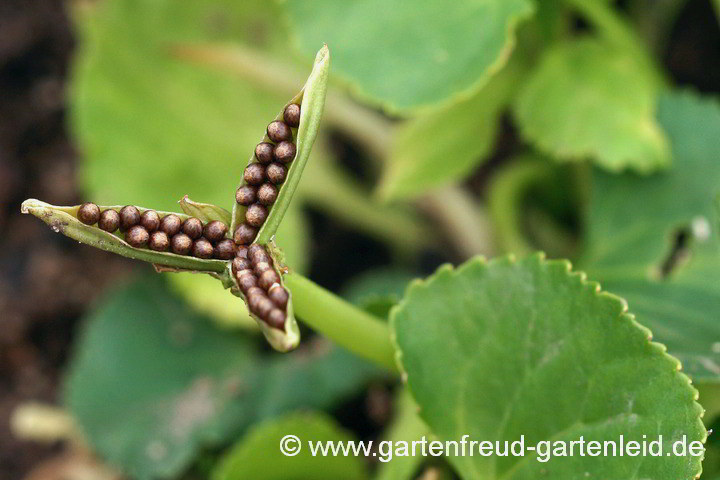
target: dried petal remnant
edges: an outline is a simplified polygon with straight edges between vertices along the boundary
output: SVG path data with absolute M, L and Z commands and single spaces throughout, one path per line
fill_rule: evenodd
M 77 214 L 77 218 L 83 223 L 87 225 L 93 225 L 99 221 L 100 217 L 100 209 L 96 204 L 88 202 L 81 205 L 78 210 Z

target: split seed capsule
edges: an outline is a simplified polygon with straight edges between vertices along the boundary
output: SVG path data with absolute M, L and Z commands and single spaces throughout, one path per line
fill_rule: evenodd
M 99 221 L 100 217 L 100 209 L 96 204 L 88 202 L 89 203 L 83 203 L 79 208 L 77 214 L 77 218 L 83 223 L 87 225 L 93 225 Z

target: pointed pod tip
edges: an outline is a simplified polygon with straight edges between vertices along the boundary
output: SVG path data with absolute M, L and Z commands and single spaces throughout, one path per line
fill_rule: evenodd
M 21 205 L 21 214 L 31 214 L 33 209 L 49 206 L 49 204 L 36 199 L 26 199 Z
M 322 48 L 318 51 L 316 55 L 315 64 L 319 64 L 323 62 L 329 62 L 330 58 L 330 52 L 329 48 L 327 44 L 324 44 Z

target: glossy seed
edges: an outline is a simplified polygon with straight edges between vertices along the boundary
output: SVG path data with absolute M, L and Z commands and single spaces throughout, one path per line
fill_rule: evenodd
M 276 161 L 283 163 L 290 163 L 294 158 L 296 154 L 296 147 L 294 143 L 287 141 L 283 141 L 277 145 L 274 151 L 274 157 Z
M 138 209 L 134 206 L 126 206 L 121 209 L 119 213 L 120 217 L 120 229 L 127 231 L 132 227 L 138 224 L 140 220 L 140 213 Z
M 273 184 L 269 183 L 264 183 L 258 188 L 257 193 L 257 199 L 260 204 L 264 205 L 269 206 L 273 204 L 277 198 L 278 194 L 278 189 Z
M 99 221 L 100 217 L 100 209 L 96 204 L 87 202 L 89 203 L 83 203 L 79 208 L 77 214 L 77 218 L 83 223 L 87 225 L 93 225 Z
M 125 236 L 127 243 L 136 248 L 140 248 L 148 244 L 149 238 L 149 234 L 145 228 L 139 225 L 137 225 L 130 228 L 127 232 Z
M 254 312 L 258 316 L 263 319 L 267 319 L 269 314 L 275 306 L 271 300 L 266 296 L 262 296 L 257 302 L 255 307 Z
M 299 105 L 295 104 L 290 104 L 284 109 L 283 116 L 285 123 L 291 127 L 296 128 L 299 126 L 301 109 Z
M 272 267 L 269 262 L 260 262 L 254 265 L 254 271 L 257 276 L 261 276 L 265 271 L 272 269 Z
M 235 254 L 235 245 L 233 240 L 227 238 L 218 242 L 215 247 L 214 252 L 216 258 L 223 260 L 229 260 L 234 258 Z
M 285 309 L 289 300 L 289 295 L 286 290 L 279 284 L 271 288 L 268 292 L 269 297 L 280 309 Z
M 283 183 L 285 179 L 287 172 L 286 168 L 282 165 L 278 163 L 274 162 L 269 165 L 266 170 L 267 178 L 273 183 L 277 185 Z
M 251 271 L 246 271 L 245 273 L 241 273 L 237 278 L 238 285 L 242 292 L 244 293 L 248 292 L 250 288 L 257 286 L 257 278 Z
M 264 181 L 265 177 L 265 167 L 259 163 L 252 163 L 245 168 L 244 173 L 244 179 L 247 184 L 254 185 L 259 185 Z
M 246 299 L 248 299 L 248 304 L 250 303 L 249 300 L 250 297 L 262 297 L 266 295 L 264 291 L 260 288 L 256 286 L 255 287 L 251 287 L 245 292 Z
M 254 239 L 257 233 L 257 229 L 251 226 L 246 223 L 242 223 L 244 224 L 239 225 L 235 231 L 233 237 L 234 242 L 239 245 L 246 245 L 251 243 Z
M 236 194 L 236 202 L 241 205 L 248 206 L 255 202 L 256 198 L 256 187 L 249 185 L 243 185 L 237 189 Z
M 273 308 L 273 304 L 261 289 L 255 287 L 252 289 L 248 289 L 247 298 L 248 306 L 252 312 L 261 317 L 265 317 L 260 312 L 268 313 Z M 265 305 L 261 306 L 264 302 Z M 258 289 L 260 291 L 258 294 Z
M 232 262 L 232 270 L 234 275 L 236 275 L 243 270 L 247 270 L 252 269 L 251 263 L 247 258 L 243 258 L 236 256 Z
M 204 238 L 200 238 L 194 242 L 192 252 L 194 256 L 203 259 L 207 259 L 212 258 L 214 251 L 212 244 L 208 240 Z
M 236 246 L 236 257 L 247 259 L 248 257 L 248 248 L 245 246 Z
M 248 247 L 247 254 L 247 258 L 254 264 L 262 262 L 270 262 L 270 258 L 267 252 L 263 246 L 258 244 L 253 244 Z
M 155 251 L 168 251 L 170 244 L 170 240 L 166 233 L 158 230 L 150 234 L 149 244 L 149 248 Z
M 183 233 L 187 235 L 192 239 L 195 240 L 201 237 L 203 232 L 203 226 L 201 221 L 195 217 L 191 217 L 183 222 L 182 229 Z
M 179 233 L 182 226 L 182 221 L 178 215 L 170 214 L 164 217 L 163 217 L 160 223 L 159 229 L 164 232 L 169 236 L 167 237 L 172 237 L 178 233 Z
M 268 137 L 274 142 L 277 143 L 284 141 L 288 141 L 292 139 L 292 131 L 288 125 L 281 121 L 273 121 L 268 125 L 267 130 Z
M 267 164 L 271 162 L 273 158 L 274 146 L 273 144 L 266 142 L 262 142 L 257 145 L 255 149 L 255 156 L 260 163 Z
M 280 277 L 274 269 L 268 269 L 261 274 L 258 280 L 259 286 L 265 290 L 269 290 L 272 285 L 280 282 Z
M 228 229 L 227 225 L 220 221 L 215 220 L 206 224 L 203 230 L 203 236 L 211 242 L 214 243 L 219 241 L 223 239 L 226 234 Z
M 160 218 L 156 211 L 151 210 L 147 210 L 143 212 L 140 218 L 140 225 L 144 227 L 148 232 L 153 232 L 159 228 L 160 222 Z
M 273 308 L 267 315 L 267 320 L 268 325 L 274 328 L 280 329 L 284 329 L 286 317 L 286 315 L 283 311 L 278 308 Z
M 268 211 L 266 207 L 262 205 L 256 203 L 248 207 L 245 217 L 247 223 L 254 227 L 258 227 L 262 226 L 266 219 L 268 215 Z
M 192 249 L 193 245 L 193 241 L 190 237 L 183 233 L 178 233 L 171 238 L 171 246 L 172 252 L 178 254 L 182 255 L 186 255 L 190 253 Z
M 120 216 L 118 212 L 112 209 L 107 209 L 101 213 L 100 217 L 98 221 L 98 227 L 105 231 L 110 232 L 115 232 L 119 228 L 120 224 Z

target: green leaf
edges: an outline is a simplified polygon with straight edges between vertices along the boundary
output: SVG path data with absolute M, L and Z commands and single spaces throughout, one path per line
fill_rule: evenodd
M 626 52 L 598 40 L 587 38 L 560 44 L 546 52 L 538 67 L 528 80 L 515 105 L 515 116 L 523 135 L 541 149 L 563 161 L 577 161 L 589 158 L 603 168 L 615 172 L 627 169 L 647 173 L 666 167 L 670 164 L 669 146 L 664 133 L 655 119 L 656 87 L 653 77 Z
M 353 278 L 347 286 L 343 289 L 342 296 L 352 303 L 379 318 L 387 319 L 390 311 L 402 298 L 407 285 L 417 276 L 408 271 L 391 268 L 378 268 L 363 273 Z
M 380 194 L 386 199 L 406 198 L 423 194 L 432 189 L 461 179 L 486 160 L 494 144 L 501 113 L 516 90 L 525 70 L 514 56 L 503 70 L 491 78 L 489 82 L 470 98 L 453 103 L 446 107 L 409 120 L 400 127 L 391 150 L 387 170 L 380 186 Z
M 645 178 L 629 174 L 617 176 L 598 171 L 593 172 L 590 205 L 588 214 L 586 247 L 582 265 L 606 287 L 626 298 L 634 310 L 652 330 L 657 339 L 665 344 L 682 362 L 685 370 L 696 380 L 720 382 L 720 324 L 717 320 L 717 313 L 720 309 L 720 243 L 717 199 L 720 192 L 720 145 L 717 140 L 720 129 L 720 104 L 714 99 L 703 98 L 689 92 L 664 94 L 659 105 L 658 117 L 672 144 L 673 166 L 668 172 Z M 681 248 L 674 266 L 663 276 L 663 266 L 672 256 L 676 235 L 682 231 L 686 231 L 686 245 Z
M 280 356 L 262 355 L 254 342 L 238 333 L 218 330 L 207 319 L 196 314 L 165 288 L 158 276 L 126 287 L 113 295 L 90 316 L 71 363 L 65 387 L 65 401 L 96 452 L 135 478 L 144 479 L 172 477 L 184 470 L 201 448 L 224 445 L 258 420 L 301 407 L 323 409 L 356 392 L 371 379 L 383 376 L 379 369 L 341 349 L 319 342 L 306 344 L 296 353 Z
M 513 46 L 516 26 L 534 12 L 533 3 L 527 0 L 493 0 L 489 1 L 461 0 L 451 3 L 422 0 L 408 4 L 378 0 L 366 0 L 355 2 L 338 2 L 331 0 L 289 0 L 284 3 L 299 49 L 308 56 L 314 53 L 318 45 L 326 43 L 332 48 L 335 68 L 361 96 L 392 111 L 409 111 L 468 95 L 487 81 L 505 62 Z
M 650 332 L 636 322 L 621 299 L 600 290 L 598 284 L 586 280 L 584 274 L 571 272 L 568 261 L 546 261 L 539 254 L 520 261 L 498 259 L 487 263 L 479 257 L 455 269 L 443 267 L 426 281 L 414 283 L 392 315 L 399 360 L 407 375 L 408 388 L 421 408 L 420 415 L 442 440 L 460 440 L 465 433 L 472 439 L 495 441 L 517 441 L 524 435 L 526 444 L 534 446 L 538 441 L 603 440 L 638 440 L 663 434 L 663 452 L 667 452 L 672 442 L 687 434 L 687 441 L 705 441 L 707 434 L 701 420 L 702 408 L 694 401 L 697 394 L 673 357 L 666 354 L 663 346 L 650 341 Z M 654 457 L 555 457 L 540 463 L 530 451 L 524 456 L 452 456 L 448 458 L 464 479 L 578 479 L 578 471 L 590 478 L 617 479 L 636 478 L 671 479 L 692 478 L 701 471 L 701 458 L 668 456 Z
M 354 440 L 353 436 L 344 430 L 331 418 L 315 413 L 291 414 L 290 415 L 260 424 L 251 430 L 225 457 L 213 473 L 212 480 L 221 480 L 249 479 L 258 480 L 304 480 L 308 479 L 319 480 L 358 480 L 367 478 L 367 470 L 363 459 L 355 456 L 311 455 L 307 442 L 346 442 Z M 279 447 L 281 440 L 287 435 L 294 435 L 301 440 L 300 451 L 296 456 L 286 456 L 281 453 Z

